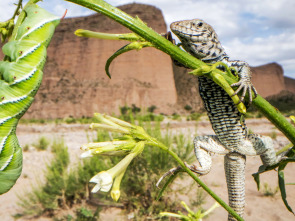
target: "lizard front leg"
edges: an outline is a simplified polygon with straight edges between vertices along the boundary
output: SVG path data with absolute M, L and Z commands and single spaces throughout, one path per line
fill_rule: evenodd
M 231 85 L 231 87 L 239 86 L 238 87 L 238 88 L 232 96 L 237 95 L 242 89 L 242 94 L 240 98 L 241 102 L 243 102 L 245 96 L 248 91 L 249 99 L 249 104 L 253 103 L 252 102 L 252 89 L 254 93 L 254 98 L 256 98 L 258 93 L 257 92 L 251 81 L 251 78 L 252 74 L 250 68 L 250 67 L 246 62 L 238 61 L 231 61 L 229 62 L 225 62 L 228 63 L 232 67 L 236 67 L 237 69 L 238 76 L 240 77 L 240 81 Z
M 196 157 L 200 165 L 201 166 L 198 166 L 194 164 L 188 167 L 193 171 L 201 175 L 204 175 L 210 172 L 212 164 L 211 153 L 221 154 L 225 154 L 229 153 L 229 149 L 228 151 L 221 143 L 216 135 L 210 135 L 206 136 L 199 136 L 195 137 L 194 142 L 194 148 Z

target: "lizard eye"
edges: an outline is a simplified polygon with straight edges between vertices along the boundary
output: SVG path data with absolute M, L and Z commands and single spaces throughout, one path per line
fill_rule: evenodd
M 197 25 L 198 27 L 202 27 L 203 26 L 203 22 L 199 22 Z

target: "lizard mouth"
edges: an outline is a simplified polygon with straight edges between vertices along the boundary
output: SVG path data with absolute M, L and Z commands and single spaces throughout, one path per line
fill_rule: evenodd
M 192 31 L 192 29 L 182 25 L 179 25 L 177 29 L 175 29 L 171 24 L 171 31 L 178 37 L 185 40 L 185 39 L 189 39 L 191 41 L 195 43 L 204 43 L 209 42 L 209 38 L 205 35 L 204 36 L 204 32 L 200 33 L 196 30 Z
M 204 34 L 189 34 L 185 32 L 181 32 L 179 31 L 175 33 L 178 37 L 180 37 L 182 39 L 189 39 L 189 41 L 191 41 L 195 43 L 205 43 L 209 42 L 209 38 L 208 37 L 203 35 Z

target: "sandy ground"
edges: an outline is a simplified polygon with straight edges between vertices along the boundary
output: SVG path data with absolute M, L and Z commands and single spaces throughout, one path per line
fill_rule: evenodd
M 275 221 L 280 221 L 295 220 L 295 218 L 285 207 L 278 192 L 274 197 L 265 197 L 262 192 L 257 191 L 256 185 L 251 175 L 252 173 L 256 172 L 261 163 L 259 157 L 248 157 L 246 169 L 246 199 L 247 203 L 245 211 L 245 220 L 254 221 L 260 220 Z M 47 163 L 50 161 L 51 155 L 49 151 L 38 151 L 30 148 L 28 152 L 24 152 L 24 161 L 23 172 L 16 184 L 9 192 L 0 197 L 0 220 L 6 221 L 15 220 L 12 216 L 19 212 L 21 208 L 17 205 L 18 199 L 27 191 L 31 191 L 32 185 L 36 185 L 36 180 L 42 181 L 42 175 Z M 44 125 L 32 124 L 30 125 L 19 125 L 17 132 L 18 137 L 21 145 L 31 144 L 37 141 L 42 135 L 52 140 L 63 139 L 68 147 L 71 155 L 72 162 L 77 161 L 80 153 L 81 153 L 79 148 L 81 144 L 87 143 L 88 139 L 96 135 L 87 129 L 88 125 L 64 124 L 57 125 L 53 124 Z M 223 199 L 227 202 L 227 194 L 223 166 L 223 156 L 214 155 L 213 160 L 213 167 L 211 172 L 207 175 L 201 178 L 211 189 Z M 210 124 L 207 120 L 202 120 L 197 123 L 193 122 L 170 122 L 170 126 L 175 133 L 181 132 L 191 134 L 192 139 L 196 135 L 202 135 L 213 134 Z M 274 133 L 277 134 L 275 145 L 278 149 L 289 142 L 265 119 L 250 119 L 246 121 L 249 128 L 256 133 L 267 135 Z M 120 216 L 120 210 L 116 209 L 108 209 L 100 213 L 100 220 L 127 220 L 124 216 Z M 269 172 L 261 176 L 261 183 L 267 183 L 272 188 L 277 187 L 277 176 L 275 172 Z M 227 213 L 223 208 L 219 207 L 205 220 L 213 221 L 218 220 L 227 220 Z M 287 182 L 294 182 L 295 163 L 288 165 L 285 171 L 285 177 Z M 291 207 L 295 208 L 295 187 L 290 185 L 287 188 L 288 201 Z M 214 201 L 209 195 L 203 207 L 206 209 L 213 205 Z M 182 186 L 191 180 L 187 176 L 187 180 L 178 181 Z M 51 220 L 46 218 L 38 218 L 37 220 Z M 181 199 L 187 201 L 185 194 Z M 189 191 L 187 195 L 193 195 Z

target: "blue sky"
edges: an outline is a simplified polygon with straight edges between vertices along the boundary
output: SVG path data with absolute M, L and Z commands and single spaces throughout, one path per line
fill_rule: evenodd
M 203 19 L 214 27 L 219 37 L 222 44 L 231 58 L 247 61 L 252 66 L 256 66 L 272 62 L 276 62 L 282 65 L 286 76 L 295 78 L 295 0 L 241 0 L 237 1 L 233 0 L 167 0 L 138 0 L 134 1 L 124 0 L 107 0 L 107 2 L 115 6 L 131 3 L 141 3 L 153 5 L 162 10 L 167 24 L 177 20 L 197 18 Z M 68 10 L 67 17 L 80 16 L 88 15 L 94 12 L 71 3 L 66 2 L 62 0 L 46 0 L 38 4 L 55 14 L 62 15 L 67 8 Z M 13 4 L 18 0 L 0 0 L 0 22 L 7 19 L 12 15 L 14 8 Z

